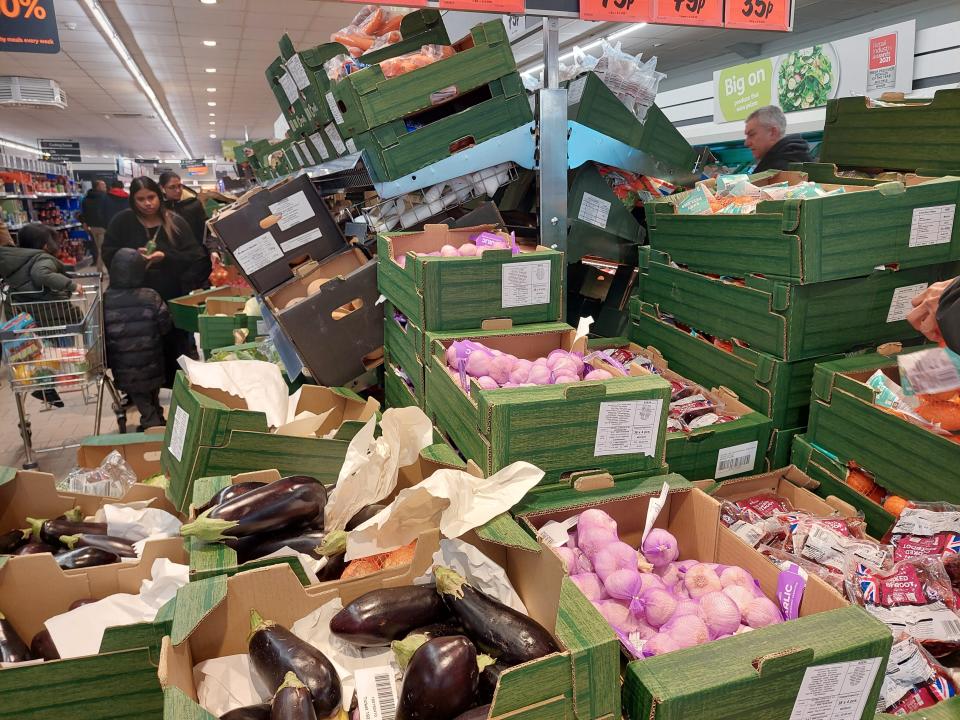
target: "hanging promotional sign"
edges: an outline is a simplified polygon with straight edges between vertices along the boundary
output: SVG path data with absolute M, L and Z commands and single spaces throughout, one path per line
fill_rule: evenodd
M 792 28 L 793 20 L 793 7 L 790 0 L 725 0 L 724 24 L 725 28 L 772 31 L 787 31 Z
M 755 109 L 769 105 L 778 105 L 786 113 L 825 106 L 830 99 L 852 96 L 878 96 L 885 92 L 911 92 L 913 87 L 913 66 L 916 29 L 914 19 L 860 35 L 793 51 L 788 53 L 731 67 L 714 73 L 714 122 L 720 123 L 746 119 Z
M 653 0 L 653 22 L 663 24 L 723 27 L 724 0 Z
M 60 43 L 54 4 L 54 0 L 0 0 L 0 52 L 56 53 L 60 53 Z
M 635 23 L 646 22 L 651 19 L 649 0 L 580 0 L 579 14 L 581 19 L 590 21 L 621 22 Z

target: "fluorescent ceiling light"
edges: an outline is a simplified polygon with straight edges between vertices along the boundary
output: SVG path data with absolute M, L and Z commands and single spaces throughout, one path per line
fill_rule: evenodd
M 216 92 L 217 88 L 215 87 L 207 87 L 206 90 L 208 93 L 212 93 Z
M 212 107 L 216 107 L 217 103 L 214 101 L 208 101 L 208 106 Z
M 218 44 L 216 40 L 203 40 L 203 45 L 207 47 L 214 47 Z
M 210 126 L 211 125 L 215 125 L 217 123 L 214 121 L 209 121 Z
M 217 72 L 216 68 L 205 68 L 205 72 L 208 73 L 215 73 Z
M 605 38 L 608 42 L 622 38 L 647 26 L 647 23 L 636 23 L 607 36 L 603 36 L 582 46 L 578 45 L 576 47 L 585 52 L 601 46 Z M 542 63 L 526 68 L 521 68 L 520 72 L 524 74 L 529 73 L 536 73 L 544 69 L 544 65 Z M 571 59 L 575 56 L 575 51 L 571 51 L 559 56 L 560 62 Z
M 28 152 L 36 155 L 40 157 L 47 155 L 48 154 L 36 148 L 20 143 L 0 138 L 0 145 L 24 152 Z
M 207 114 L 209 115 L 207 116 L 211 117 L 215 117 L 217 113 L 211 112 Z
M 211 134 L 208 136 L 212 139 L 216 139 L 217 135 L 215 134 Z
M 186 144 L 179 134 L 167 115 L 156 94 L 139 68 L 136 62 L 119 36 L 97 0 L 82 0 L 87 8 L 101 32 L 107 39 L 120 59 L 147 97 L 160 119 L 182 151 L 189 157 L 191 153 Z
M 218 0 L 200 0 L 202 5 L 203 4 L 209 5 L 216 4 Z

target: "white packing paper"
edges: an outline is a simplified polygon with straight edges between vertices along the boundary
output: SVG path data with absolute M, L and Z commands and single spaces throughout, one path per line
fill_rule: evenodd
M 178 361 L 191 383 L 204 388 L 218 389 L 245 400 L 248 410 L 264 413 L 270 427 L 275 428 L 287 423 L 289 410 L 288 387 L 282 376 L 280 369 L 273 363 L 251 360 L 239 360 L 214 363 L 203 363 L 182 355 Z
M 438 527 L 446 538 L 455 538 L 483 524 L 512 507 L 543 479 L 544 472 L 530 463 L 516 462 L 504 468 L 488 478 L 477 478 L 464 471 L 449 469 L 441 469 L 414 487 L 401 490 L 394 501 L 381 512 L 348 534 L 346 560 L 390 551 L 409 544 L 422 533 Z
M 268 687 L 259 677 L 251 665 L 249 655 L 244 654 L 214 658 L 198 663 L 193 669 L 194 682 L 200 706 L 216 717 L 238 708 L 258 704 L 269 701 L 272 695 Z
M 308 411 L 302 412 L 276 430 L 277 435 L 300 437 L 316 437 L 318 431 L 322 426 L 329 415 L 333 412 L 333 408 L 319 415 Z
M 350 519 L 364 506 L 386 498 L 396 488 L 398 469 L 416 462 L 421 450 L 433 443 L 433 427 L 428 417 L 417 407 L 387 409 L 382 415 L 380 438 L 374 438 L 375 418 L 371 418 L 349 444 L 336 486 L 329 496 L 324 513 L 326 531 L 342 530 Z M 347 559 L 352 558 L 348 550 Z
M 178 588 L 188 583 L 189 566 L 174 563 L 166 559 L 156 559 L 151 568 L 151 579 L 142 581 L 139 595 L 118 593 L 51 618 L 44 623 L 62 659 L 98 654 L 105 628 L 153 621 L 159 609 L 175 595 Z
M 258 561 L 270 558 L 293 557 L 297 557 L 309 581 L 308 585 L 314 585 L 320 582 L 315 574 L 326 565 L 327 559 L 317 560 L 309 555 L 299 552 L 292 548 L 285 546 L 269 554 L 259 557 Z
M 179 536 L 181 523 L 174 515 L 157 508 L 138 508 L 127 505 L 113 504 L 107 504 L 98 511 L 97 516 L 103 515 L 103 522 L 107 522 L 107 532 L 109 536 L 122 538 L 132 542 L 143 540 Z

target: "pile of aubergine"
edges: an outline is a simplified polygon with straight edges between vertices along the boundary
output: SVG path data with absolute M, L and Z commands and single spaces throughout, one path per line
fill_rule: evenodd
M 51 552 L 59 566 L 65 570 L 84 568 L 120 562 L 122 558 L 136 558 L 136 553 L 132 543 L 122 538 L 112 537 L 107 534 L 107 524 L 85 521 L 80 508 L 75 508 L 57 517 L 50 519 L 26 518 L 29 527 L 11 530 L 0 535 L 0 554 L 17 555 L 26 555 Z
M 316 573 L 320 582 L 339 579 L 345 568 L 346 535 L 342 532 L 327 534 L 324 529 L 324 512 L 327 500 L 327 489 L 321 482 L 311 476 L 297 475 L 282 478 L 271 482 L 247 481 L 227 486 L 218 492 L 205 504 L 195 509 L 196 519 L 181 526 L 181 535 L 209 543 L 220 542 L 235 550 L 240 564 L 266 556 L 286 546 L 317 560 L 327 557 L 327 563 Z M 346 530 L 352 529 L 384 509 L 382 505 L 368 505 L 360 510 L 346 526 Z
M 49 632 L 45 627 L 35 634 L 28 647 L 16 631 L 8 618 L 0 610 L 0 663 L 15 663 L 35 660 L 52 661 L 61 658 Z M 73 602 L 67 609 L 69 611 L 95 601 L 91 599 L 82 599 Z

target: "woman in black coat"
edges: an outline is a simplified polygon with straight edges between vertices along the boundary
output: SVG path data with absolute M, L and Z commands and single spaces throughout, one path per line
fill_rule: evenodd
M 206 250 L 205 240 L 207 215 L 205 210 L 197 195 L 190 189 L 184 186 L 179 175 L 171 171 L 166 171 L 159 176 L 159 184 L 163 192 L 164 200 L 164 206 L 184 219 L 189 225 L 198 244 Z

